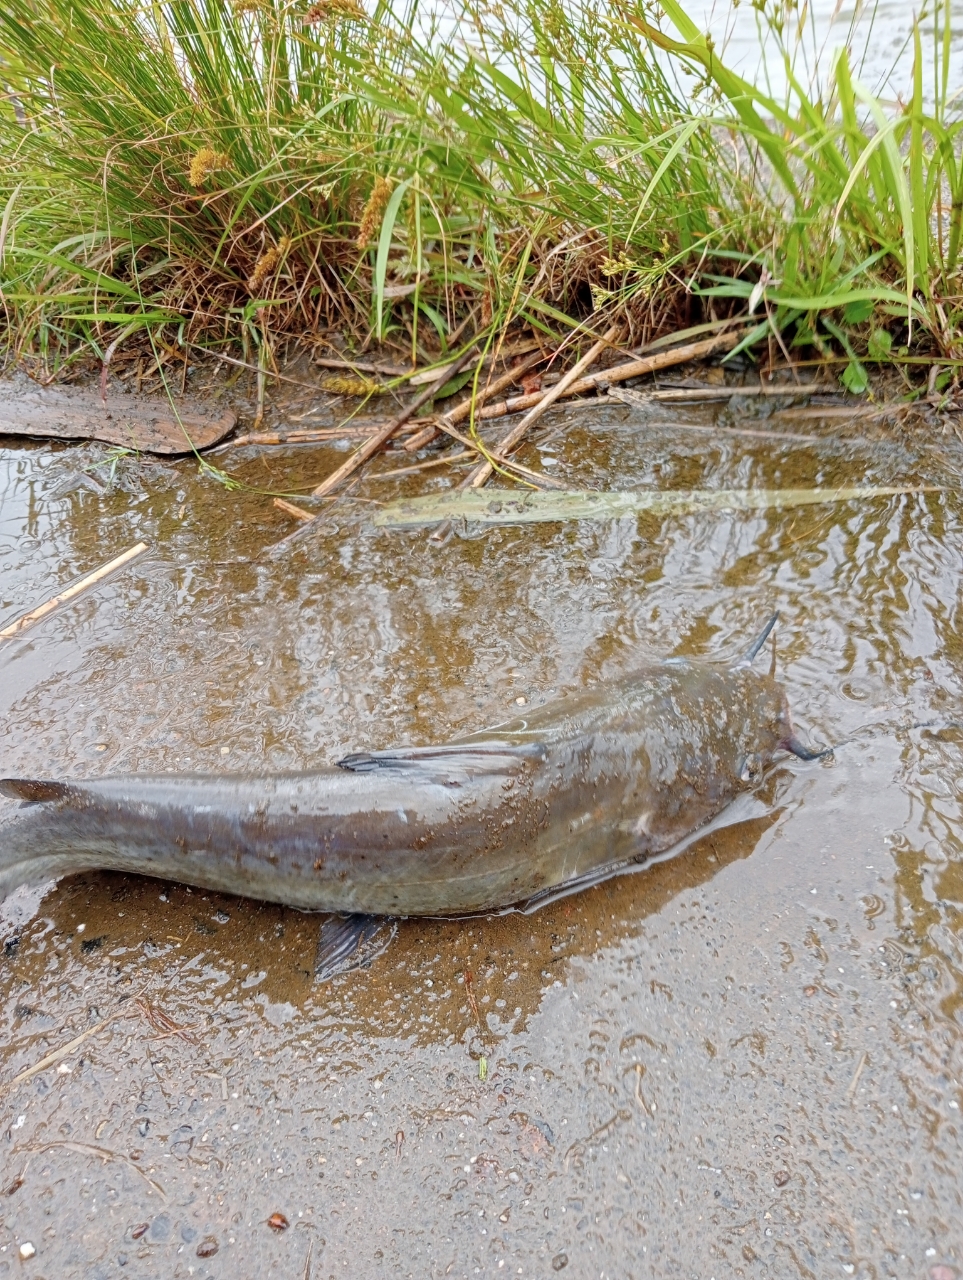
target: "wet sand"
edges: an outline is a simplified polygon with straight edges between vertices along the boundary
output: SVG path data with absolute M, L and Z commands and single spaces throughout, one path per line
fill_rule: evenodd
M 109 455 L 102 446 L 0 448 L 0 625 L 143 537 L 151 554 L 0 649 L 3 773 L 79 776 L 137 770 L 302 768 L 358 749 L 446 738 L 627 669 L 640 654 L 731 655 L 775 607 L 783 612 L 777 659 L 800 725 L 814 744 L 843 743 L 829 762 L 779 762 L 741 822 L 704 838 L 680 858 L 565 899 L 531 916 L 402 922 L 392 947 L 368 969 L 317 987 L 311 978 L 319 918 L 137 877 L 89 873 L 4 904 L 0 942 L 4 1029 L 0 1066 L 0 1277 L 508 1276 L 931 1277 L 963 1271 L 960 1120 L 963 977 L 963 730 L 937 727 L 961 720 L 960 580 L 963 526 L 956 492 L 768 514 L 739 513 L 459 532 L 440 548 L 424 534 L 370 529 L 370 502 L 450 483 L 443 474 L 363 484 L 329 509 L 322 532 L 274 560 L 263 552 L 294 527 L 262 494 L 226 492 L 187 462 L 120 460 L 111 491 L 51 494 L 69 472 Z M 556 416 L 519 459 L 575 483 L 617 487 L 960 483 L 957 455 L 905 444 L 785 449 L 650 430 L 628 409 Z M 250 484 L 276 492 L 303 493 L 345 458 L 336 446 L 241 452 L 219 460 Z M 768 411 L 737 401 L 725 422 Z

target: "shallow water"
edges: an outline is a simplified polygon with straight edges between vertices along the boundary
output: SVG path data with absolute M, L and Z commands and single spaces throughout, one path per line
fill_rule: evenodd
M 754 816 L 702 840 L 680 859 L 602 885 L 528 916 L 402 923 L 393 946 L 367 970 L 315 987 L 311 975 L 318 918 L 133 876 L 86 874 L 2 908 L 0 1079 L 0 1277 L 547 1276 L 927 1277 L 940 1264 L 963 1270 L 960 1107 L 963 1096 L 963 868 L 960 595 L 963 505 L 954 492 L 793 511 L 462 531 L 439 548 L 423 534 L 371 530 L 369 502 L 450 483 L 442 474 L 364 484 L 330 509 L 323 532 L 274 559 L 262 553 L 293 527 L 264 494 L 227 494 L 192 464 L 121 460 L 110 492 L 52 493 L 79 466 L 109 456 L 101 446 L 0 449 L 0 625 L 143 537 L 151 554 L 0 650 L 1 772 L 77 776 L 129 770 L 287 768 L 333 760 L 349 749 L 440 739 L 625 670 L 641 654 L 731 655 L 779 607 L 778 663 L 803 733 L 815 744 L 842 743 L 831 762 L 781 761 L 765 781 Z M 520 459 L 574 483 L 623 487 L 948 483 L 957 489 L 961 452 L 908 439 L 812 448 L 688 435 L 618 408 L 556 416 Z M 303 493 L 345 457 L 336 447 L 222 456 L 233 473 L 264 489 Z M 15 1085 L 11 1081 L 66 1045 L 68 1050 Z M 763 412 L 744 400 L 722 422 Z
M 837 52 L 848 46 L 852 65 L 865 85 L 885 99 L 907 98 L 912 85 L 914 20 L 922 10 L 901 0 L 813 0 L 796 5 L 770 1 L 765 7 L 767 12 L 785 14 L 785 44 L 795 62 L 795 75 L 806 86 L 812 79 L 824 85 Z M 726 0 L 702 4 L 700 17 L 731 69 L 781 98 L 786 90 L 786 74 L 777 54 L 776 43 L 753 2 L 733 5 Z M 963 0 L 950 0 L 951 41 L 949 91 L 958 92 L 963 85 Z M 925 60 L 924 85 L 928 100 L 937 97 L 933 53 L 934 22 L 932 6 L 925 6 L 920 26 Z M 687 9 L 694 17 L 701 7 L 689 5 Z

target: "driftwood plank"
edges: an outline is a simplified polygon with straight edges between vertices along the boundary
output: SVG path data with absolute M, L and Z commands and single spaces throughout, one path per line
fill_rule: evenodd
M 212 410 L 192 402 L 175 400 L 174 408 L 166 397 L 149 397 L 110 390 L 103 400 L 98 390 L 59 386 L 45 386 L 0 381 L 0 436 L 9 436 L 74 440 L 92 439 L 138 451 L 166 455 L 177 455 L 208 448 L 222 440 L 235 427 L 236 415 L 228 410 Z

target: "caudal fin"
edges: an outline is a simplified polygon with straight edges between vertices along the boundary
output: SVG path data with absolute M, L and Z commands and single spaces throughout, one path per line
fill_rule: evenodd
M 46 802 L 64 799 L 70 790 L 66 783 L 37 779 L 26 779 L 4 778 L 0 780 L 0 794 L 10 798 L 33 802 Z

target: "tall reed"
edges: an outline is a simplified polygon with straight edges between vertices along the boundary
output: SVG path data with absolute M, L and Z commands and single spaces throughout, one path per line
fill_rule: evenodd
M 899 358 L 914 349 L 942 359 L 960 359 L 961 233 L 963 206 L 960 119 L 949 93 L 949 0 L 940 4 L 934 49 L 926 50 L 916 24 L 914 80 L 903 103 L 888 106 L 863 87 L 843 52 L 815 91 L 797 79 L 788 44 L 780 44 L 790 91 L 781 101 L 733 74 L 676 0 L 621 4 L 606 13 L 576 0 L 523 0 L 515 8 L 473 0 L 427 13 L 379 2 L 367 14 L 356 0 L 0 0 L 0 57 L 9 95 L 0 112 L 0 277 L 10 346 L 54 362 L 150 327 L 165 340 L 269 344 L 273 336 L 336 329 L 445 348 L 454 334 L 520 317 L 557 330 L 618 309 L 641 331 L 695 321 L 727 308 L 751 308 L 760 320 L 754 336 L 847 351 L 849 385 L 858 390 L 865 358 Z M 926 57 L 937 67 L 935 94 L 924 95 Z M 765 18 L 782 40 L 786 3 Z

